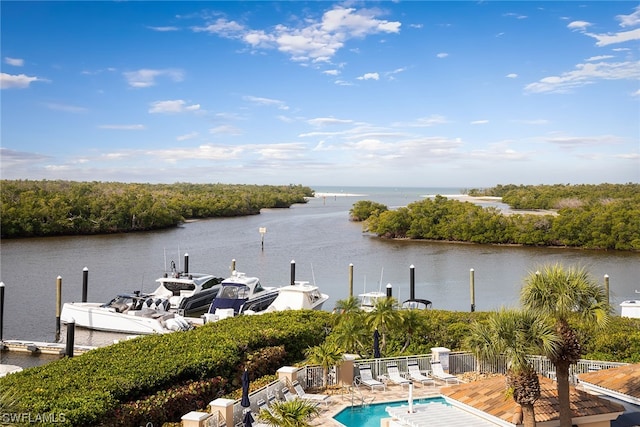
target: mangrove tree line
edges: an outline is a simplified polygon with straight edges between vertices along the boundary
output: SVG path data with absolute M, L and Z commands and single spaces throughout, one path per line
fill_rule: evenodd
M 469 195 L 489 195 L 502 197 L 502 201 L 514 209 L 553 210 L 552 213 L 519 213 L 508 215 L 494 207 L 484 208 L 474 203 L 448 199 L 442 196 L 427 199 L 393 210 L 373 204 L 369 201 L 360 201 L 353 205 L 350 213 L 351 219 L 365 219 L 365 230 L 385 238 L 403 238 L 466 242 L 490 244 L 512 244 L 538 246 L 562 246 L 595 249 L 640 250 L 640 184 L 603 184 L 602 185 L 502 186 L 487 190 L 470 190 Z
M 313 196 L 313 190 L 299 185 L 274 186 L 268 185 L 196 184 L 187 183 L 155 184 L 104 182 L 95 182 L 12 180 L 1 180 L 0 184 L 1 212 L 1 234 L 2 238 L 41 236 L 93 234 L 136 231 L 165 228 L 175 226 L 188 219 L 237 216 L 258 214 L 262 208 L 285 208 L 297 203 L 306 203 L 305 197 Z

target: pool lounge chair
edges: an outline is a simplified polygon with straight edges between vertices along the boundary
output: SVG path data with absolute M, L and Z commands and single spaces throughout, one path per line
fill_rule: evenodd
M 328 406 L 328 400 L 330 396 L 329 395 L 321 394 L 307 393 L 302 387 L 298 381 L 294 381 L 292 385 L 293 385 L 295 391 L 298 397 L 302 399 L 307 400 L 318 403 L 322 403 L 326 406 Z
M 406 378 L 401 375 L 398 366 L 395 364 L 387 364 L 387 376 L 389 381 L 395 384 L 398 384 L 404 386 L 406 385 L 407 387 L 411 384 L 411 380 Z
M 444 371 L 440 362 L 432 362 L 431 365 L 433 377 L 437 379 L 445 382 L 445 384 L 449 384 L 451 382 L 458 384 L 461 381 L 455 376 L 444 372 Z
M 355 379 L 357 385 L 361 384 L 369 387 L 372 392 L 377 388 L 381 388 L 386 391 L 386 385 L 380 381 L 374 379 L 372 373 L 370 365 L 360 365 L 359 368 L 360 375 Z
M 420 371 L 419 366 L 417 362 L 408 362 L 408 374 L 411 379 L 423 385 L 430 384 L 435 387 L 435 381 L 431 376 L 425 375 Z
M 281 391 L 283 396 L 286 401 L 292 401 L 298 398 L 297 397 L 297 396 L 291 393 L 288 387 L 284 387 Z

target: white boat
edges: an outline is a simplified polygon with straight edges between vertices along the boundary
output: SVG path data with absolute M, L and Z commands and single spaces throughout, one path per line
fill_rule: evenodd
M 234 270 L 229 278 L 222 281 L 219 293 L 209 306 L 209 310 L 204 316 L 205 322 L 210 322 L 242 314 L 247 311 L 254 313 L 264 311 L 277 297 L 280 291 L 275 287 L 263 287 L 257 277 L 251 277 L 247 276 L 243 273 Z
M 324 302 L 328 300 L 329 296 L 320 292 L 318 286 L 312 285 L 306 281 L 295 281 L 293 285 L 284 286 L 279 288 L 279 293 L 276 298 L 262 313 L 267 312 L 308 309 L 309 310 L 321 310 Z
M 627 300 L 620 303 L 621 309 L 621 316 L 623 317 L 636 318 L 640 318 L 640 300 Z M 636 290 L 636 293 L 640 294 L 640 291 Z
M 358 295 L 360 302 L 360 309 L 364 311 L 369 312 L 373 311 L 374 307 L 378 300 L 386 298 L 387 294 L 383 292 L 379 291 L 373 291 L 369 292 L 366 292 Z
M 220 283 L 222 279 L 209 274 L 178 272 L 173 265 L 171 273 L 167 273 L 162 277 L 156 280 L 159 285 L 157 289 L 150 294 L 156 298 L 167 299 L 170 304 L 170 310 L 184 316 L 198 316 L 206 312 L 209 306 L 220 290 Z
M 191 329 L 193 326 L 183 317 L 169 310 L 171 305 L 167 299 L 154 298 L 154 296 L 137 292 L 130 294 L 121 294 L 106 304 L 98 303 L 65 303 L 62 308 L 61 321 L 67 323 L 75 322 L 76 326 L 97 330 L 139 334 L 145 334 L 164 333 Z

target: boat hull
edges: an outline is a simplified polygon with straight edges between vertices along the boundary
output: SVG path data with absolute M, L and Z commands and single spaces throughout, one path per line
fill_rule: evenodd
M 64 303 L 61 315 L 61 321 L 66 323 L 75 322 L 75 325 L 89 329 L 105 331 L 140 334 L 152 334 L 172 332 L 176 330 L 184 329 L 182 322 L 186 323 L 186 321 L 178 319 L 173 313 L 155 313 L 140 311 L 136 311 L 131 314 L 119 313 L 111 309 L 103 307 L 101 303 Z

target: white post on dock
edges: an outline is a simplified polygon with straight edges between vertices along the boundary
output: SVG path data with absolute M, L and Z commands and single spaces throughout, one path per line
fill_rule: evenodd
M 264 237 L 266 233 L 266 227 L 259 227 L 259 231 L 261 235 L 261 249 L 264 250 Z
M 349 266 L 349 297 L 352 297 L 353 295 L 353 275 L 354 267 L 353 263 L 350 263 Z
M 606 274 L 604 276 L 604 282 L 605 290 L 607 305 L 611 304 L 610 303 L 610 293 L 609 276 L 610 275 Z
M 60 339 L 61 325 L 61 321 L 62 289 L 62 277 L 58 275 L 56 282 L 56 335 L 55 339 L 57 343 Z
M 475 312 L 475 291 L 474 274 L 474 270 L 472 267 L 470 270 L 470 288 L 471 308 L 471 312 Z

